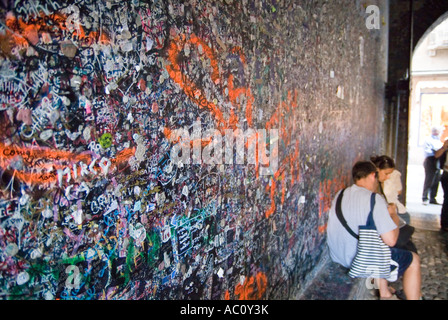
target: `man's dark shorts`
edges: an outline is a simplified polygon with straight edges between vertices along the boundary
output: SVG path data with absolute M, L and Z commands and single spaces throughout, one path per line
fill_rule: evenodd
M 411 251 L 395 248 L 390 248 L 391 250 L 391 259 L 398 264 L 398 277 L 401 277 L 412 262 L 413 258 Z M 391 271 L 393 271 L 397 267 L 394 265 L 391 266 Z

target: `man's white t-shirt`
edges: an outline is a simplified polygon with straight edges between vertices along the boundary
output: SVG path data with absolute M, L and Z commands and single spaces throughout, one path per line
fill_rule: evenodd
M 327 242 L 329 247 L 330 255 L 333 261 L 342 265 L 349 269 L 356 254 L 358 240 L 348 233 L 348 232 L 340 222 L 335 211 L 337 198 L 341 191 L 339 191 L 332 203 L 327 226 Z M 357 234 L 359 226 L 365 225 L 370 211 L 370 200 L 372 192 L 365 188 L 353 184 L 344 191 L 341 206 L 342 213 L 349 227 Z M 373 213 L 373 217 L 377 230 L 380 235 L 397 228 L 388 211 L 385 199 L 380 195 L 376 193 L 375 200 L 375 205 Z

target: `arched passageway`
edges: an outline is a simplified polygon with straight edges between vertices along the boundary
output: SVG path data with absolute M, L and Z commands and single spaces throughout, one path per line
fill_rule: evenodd
M 407 180 L 406 202 L 409 211 L 414 217 L 429 214 L 434 216 L 426 216 L 426 222 L 430 222 L 427 227 L 437 228 L 441 207 L 433 204 L 423 205 L 422 200 L 422 194 L 425 175 L 423 166 L 424 158 L 424 139 L 430 135 L 432 127 L 438 127 L 442 129 L 441 140 L 445 140 L 448 136 L 448 17 L 448 12 L 440 17 L 422 36 L 413 51 L 411 62 L 409 108 L 409 126 Z M 443 189 L 439 186 L 436 199 L 440 204 L 443 200 Z

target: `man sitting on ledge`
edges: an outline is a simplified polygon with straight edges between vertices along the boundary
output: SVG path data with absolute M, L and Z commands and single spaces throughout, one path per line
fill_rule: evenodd
M 419 256 L 413 252 L 401 249 L 393 248 L 398 238 L 399 230 L 397 223 L 396 211 L 389 212 L 385 199 L 379 195 L 375 195 L 376 202 L 373 212 L 373 218 L 377 231 L 384 243 L 391 248 L 391 258 L 398 267 L 398 277 L 403 276 L 403 289 L 407 300 L 421 300 L 421 276 Z M 376 167 L 371 161 L 360 161 L 353 166 L 352 171 L 353 185 L 345 189 L 341 204 L 342 213 L 350 229 L 357 234 L 359 226 L 365 225 L 370 211 L 370 202 L 371 194 L 377 190 Z M 336 200 L 340 192 L 339 191 L 332 203 L 327 228 L 327 238 L 331 259 L 349 269 L 357 251 L 358 240 L 348 232 L 339 220 L 336 214 Z M 381 299 L 398 299 L 389 290 L 386 279 L 379 279 L 379 290 Z

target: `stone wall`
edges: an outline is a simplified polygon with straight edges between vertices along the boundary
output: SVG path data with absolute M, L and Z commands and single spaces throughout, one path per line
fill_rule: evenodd
M 332 198 L 340 188 L 350 183 L 350 168 L 355 161 L 377 153 L 382 139 L 384 47 L 381 30 L 366 28 L 367 5 L 384 5 L 375 1 L 289 1 L 285 0 L 159 1 L 59 1 L 2 1 L 0 36 L 0 133 L 1 200 L 0 205 L 0 295 L 1 299 L 287 299 L 313 269 L 325 251 L 325 229 Z M 243 147 L 237 143 L 245 135 Z

